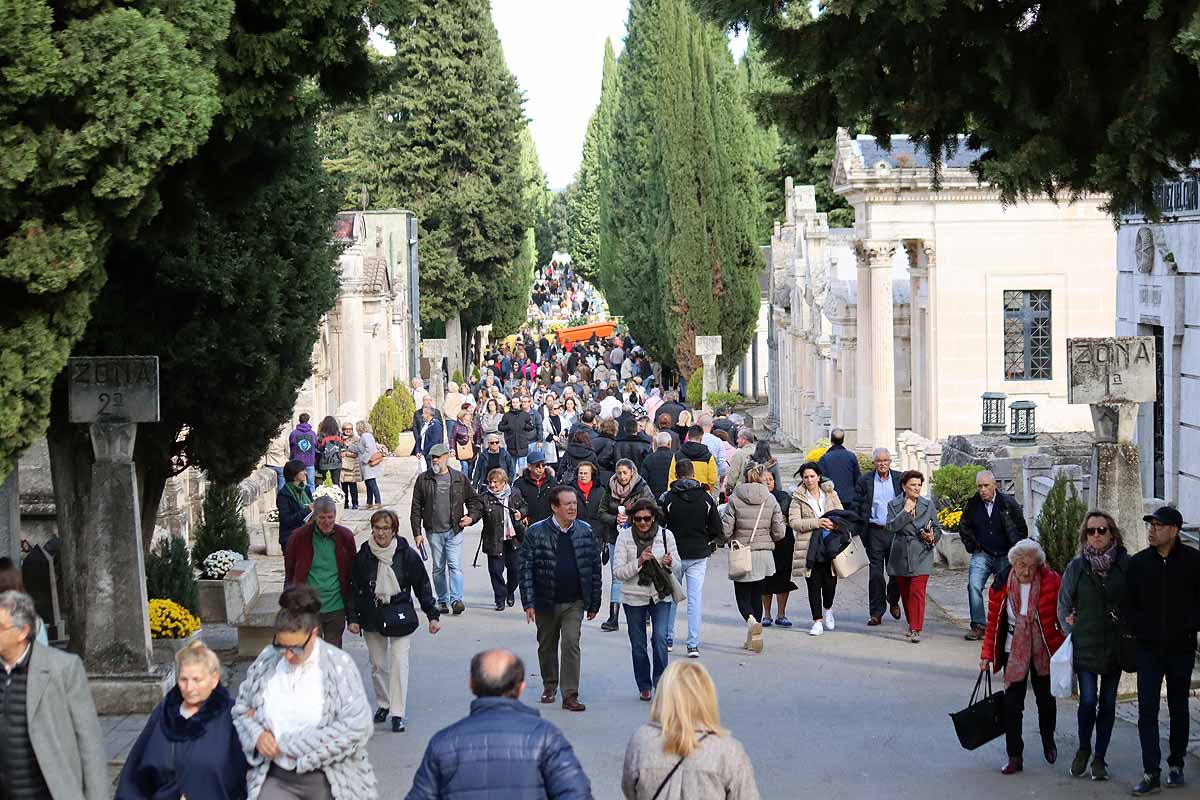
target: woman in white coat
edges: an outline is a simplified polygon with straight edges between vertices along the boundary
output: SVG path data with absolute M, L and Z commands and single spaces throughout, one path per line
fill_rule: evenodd
M 560 406 L 557 398 L 552 396 L 546 400 L 542 424 L 542 437 L 545 459 L 546 463 L 554 465 L 558 462 L 560 452 L 565 453 L 567 442 L 567 436 L 570 426 L 567 420 L 560 412 Z

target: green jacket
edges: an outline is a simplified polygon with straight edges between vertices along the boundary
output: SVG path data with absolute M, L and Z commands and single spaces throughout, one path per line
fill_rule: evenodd
M 1129 556 L 1123 548 L 1119 548 L 1112 567 L 1104 578 L 1094 574 L 1088 561 L 1082 556 L 1078 556 L 1069 563 L 1064 573 L 1058 599 L 1057 610 L 1061 628 L 1072 635 L 1073 661 L 1076 670 L 1104 674 L 1120 671 L 1119 656 L 1120 624 L 1117 619 L 1126 590 Z M 1073 611 L 1077 614 L 1074 626 L 1068 625 L 1065 618 Z

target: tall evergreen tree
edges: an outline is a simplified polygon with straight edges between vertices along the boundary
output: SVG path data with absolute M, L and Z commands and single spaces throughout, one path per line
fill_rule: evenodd
M 581 165 L 576 177 L 571 206 L 569 211 L 573 262 L 575 269 L 586 279 L 596 281 L 605 270 L 603 263 L 606 247 L 611 248 L 611 242 L 605 242 L 603 222 L 606 212 L 613 128 L 619 89 L 618 68 L 611 41 L 606 39 L 605 47 L 600 101 L 589 122 L 585 136 Z
M 397 51 L 384 63 L 391 76 L 385 87 L 373 95 L 365 112 L 362 122 L 340 126 L 347 136 L 342 151 L 333 153 L 346 173 L 349 197 L 357 198 L 365 186 L 373 208 L 402 207 L 415 211 L 421 226 L 421 318 L 440 321 L 471 307 L 479 309 L 478 322 L 490 323 L 498 306 L 485 298 L 492 297 L 493 281 L 506 275 L 520 251 L 529 221 L 521 198 L 520 135 L 524 125 L 519 87 L 504 61 L 487 0 L 413 0 L 410 11 L 389 29 Z
M 515 333 L 527 319 L 529 299 L 538 258 L 536 239 L 537 206 L 544 201 L 546 193 L 546 178 L 541 166 L 530 130 L 527 126 L 521 133 L 521 199 L 527 227 L 521 240 L 520 251 L 505 275 L 493 281 L 495 310 L 491 321 L 493 325 L 492 336 L 497 339 Z
M 548 218 L 549 238 L 551 254 L 555 251 L 570 252 L 572 246 L 571 237 L 570 210 L 572 203 L 572 195 L 576 188 L 574 182 L 566 187 L 554 193 L 549 204 Z M 546 259 L 544 263 L 548 263 L 550 259 Z
M 616 266 L 614 262 L 614 245 L 612 239 L 611 208 L 613 152 L 617 110 L 620 100 L 621 85 L 619 64 L 610 40 L 606 39 L 602 76 L 601 98 L 597 111 L 600 133 L 597 139 L 597 151 L 599 168 L 598 193 L 599 218 L 598 225 L 598 261 L 597 268 L 598 278 L 601 283 L 615 272 Z
M 754 124 L 742 95 L 737 92 L 735 68 L 722 32 L 699 18 L 683 0 L 634 0 L 630 10 L 613 156 L 612 229 L 617 265 L 608 296 L 624 313 L 634 336 L 658 357 L 689 375 L 699 363 L 694 346 L 695 335 L 723 335 L 722 366 L 738 363 L 749 344 L 756 312 L 757 278 L 764 266 L 753 240 L 754 224 L 763 211 L 747 144 Z

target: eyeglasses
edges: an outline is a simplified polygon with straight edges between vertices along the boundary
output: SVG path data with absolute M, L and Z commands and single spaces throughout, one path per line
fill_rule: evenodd
M 653 522 L 653 516 L 642 515 L 638 515 L 633 517 L 634 521 L 641 522 Z
M 1089 535 L 1104 535 L 1109 532 L 1109 528 L 1105 526 L 1106 527 L 1086 527 L 1085 532 Z
M 309 644 L 312 638 L 314 632 L 310 631 L 309 635 L 301 645 L 281 645 L 273 640 L 272 645 L 276 650 L 282 654 L 290 653 L 297 657 L 301 656 Z

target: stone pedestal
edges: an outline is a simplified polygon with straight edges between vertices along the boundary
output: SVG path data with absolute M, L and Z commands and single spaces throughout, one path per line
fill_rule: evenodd
M 711 411 L 712 407 L 708 399 L 710 394 L 719 390 L 719 377 L 717 373 L 716 357 L 722 354 L 722 336 L 697 336 L 695 340 L 695 349 L 703 364 L 703 391 L 702 406 L 704 410 Z
M 1129 552 L 1135 553 L 1148 547 L 1146 527 L 1142 519 L 1144 512 L 1139 451 L 1133 440 L 1138 408 L 1137 403 L 1128 402 L 1090 404 L 1096 436 L 1091 465 L 1091 483 L 1089 507 L 1106 510 L 1115 518 Z
M 421 346 L 423 356 L 430 361 L 431 366 L 430 381 L 430 393 L 434 400 L 434 407 L 440 409 L 444 405 L 445 397 L 445 379 L 442 366 L 444 360 L 448 354 L 448 339 L 424 339 Z
M 460 314 L 454 314 L 446 320 L 447 368 L 448 374 L 452 377 L 456 370 L 465 377 L 464 360 L 462 348 L 462 326 Z M 439 409 L 441 406 L 441 400 L 439 400 Z
M 479 343 L 479 347 L 475 355 L 475 365 L 479 367 L 482 363 L 483 357 L 489 346 L 490 334 L 493 328 L 492 324 L 479 326 L 478 329 L 480 336 Z
M 82 655 L 89 672 L 104 676 L 149 675 L 152 648 L 149 624 L 137 485 L 132 458 L 137 428 L 136 424 L 95 423 L 90 426 L 95 460 L 92 470 L 92 487 L 89 519 L 79 549 L 89 561 L 84 594 L 90 607 L 78 627 Z
M 19 470 L 14 459 L 14 465 L 9 475 L 0 485 L 0 556 L 7 556 L 17 564 L 21 564 L 20 542 L 21 538 L 20 525 L 20 507 Z

